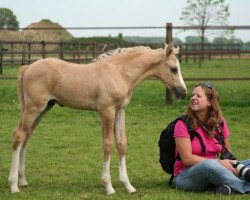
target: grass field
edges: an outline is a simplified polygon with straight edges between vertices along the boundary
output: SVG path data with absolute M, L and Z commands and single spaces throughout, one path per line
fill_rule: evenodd
M 249 195 L 243 195 L 233 194 L 229 197 L 217 196 L 210 193 L 191 193 L 168 188 L 167 183 L 169 177 L 161 170 L 157 144 L 161 130 L 172 120 L 185 112 L 190 96 L 190 92 L 185 100 L 174 100 L 173 105 L 166 105 L 164 101 L 165 95 L 165 88 L 158 80 L 146 80 L 135 90 L 132 100 L 126 111 L 126 128 L 128 140 L 127 167 L 130 180 L 132 184 L 138 191 L 134 194 L 128 194 L 124 187 L 119 182 L 117 153 L 114 147 L 111 164 L 111 172 L 113 185 L 116 191 L 115 195 L 107 196 L 101 179 L 102 167 L 102 142 L 100 122 L 97 113 L 73 110 L 56 106 L 46 115 L 35 131 L 28 145 L 26 168 L 26 178 L 30 185 L 26 188 L 21 188 L 21 193 L 11 194 L 7 179 L 8 179 L 11 157 L 11 142 L 12 132 L 19 120 L 19 110 L 16 89 L 16 80 L 0 79 L 0 195 L 0 199 L 23 199 L 27 200 L 46 199 L 145 199 L 193 200 L 230 199 L 249 199 Z M 235 155 L 240 159 L 249 158 L 250 140 L 249 130 L 250 126 L 250 81 L 217 81 L 213 83 L 220 94 L 223 113 L 228 122 L 231 134 L 230 142 Z M 228 77 L 250 77 L 250 60 L 231 61 L 222 61 L 205 62 L 202 68 L 186 64 L 182 68 L 183 78 Z M 5 76 L 16 76 L 17 68 L 4 68 Z M 197 82 L 186 82 L 189 92 Z

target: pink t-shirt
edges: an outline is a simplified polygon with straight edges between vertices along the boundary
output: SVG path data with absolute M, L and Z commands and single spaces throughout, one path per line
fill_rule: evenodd
M 196 137 L 191 141 L 192 149 L 192 153 L 199 156 L 212 159 L 216 159 L 217 158 L 217 154 L 221 152 L 222 150 L 222 145 L 214 138 L 210 138 L 206 136 L 206 132 L 200 127 L 197 127 L 196 130 L 197 133 L 200 134 L 204 144 L 206 146 L 206 150 L 205 155 L 202 151 L 201 145 L 198 138 Z M 175 126 L 174 132 L 174 136 L 175 138 L 179 137 L 190 138 L 190 133 L 189 135 L 187 127 L 185 124 L 182 120 L 178 120 Z M 181 161 L 177 160 L 176 161 L 174 167 L 174 176 L 175 176 L 182 172 L 186 167 Z M 228 138 L 229 134 L 228 126 L 227 125 L 225 120 L 223 118 L 223 122 L 222 133 L 224 137 L 224 138 Z M 178 150 L 176 150 L 176 155 L 178 154 Z M 218 131 L 216 131 L 216 134 L 218 134 Z

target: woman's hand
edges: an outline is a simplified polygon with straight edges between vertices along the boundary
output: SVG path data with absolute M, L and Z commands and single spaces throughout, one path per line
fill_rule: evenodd
M 220 164 L 224 166 L 225 167 L 235 175 L 238 176 L 238 172 L 236 170 L 233 166 L 232 164 L 233 164 L 231 160 L 227 159 L 223 159 L 225 160 L 219 160 Z

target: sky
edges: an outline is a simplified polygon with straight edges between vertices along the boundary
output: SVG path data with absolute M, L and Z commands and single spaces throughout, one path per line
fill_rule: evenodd
M 8 8 L 11 9 L 16 16 L 20 27 L 24 28 L 33 23 L 38 22 L 43 19 L 48 19 L 59 24 L 63 27 L 112 27 L 145 26 L 160 27 L 165 26 L 167 22 L 170 22 L 177 26 L 183 25 L 183 23 L 180 19 L 182 10 L 186 5 L 187 0 L 0 0 L 0 7 Z M 130 30 L 68 30 L 74 37 L 105 36 L 116 36 L 121 33 L 125 36 L 165 36 L 166 34 L 165 29 L 147 29 L 139 30 L 134 29 Z M 229 10 L 231 14 L 229 18 L 229 25 L 250 25 L 250 0 L 226 0 L 226 3 L 229 4 Z M 250 30 L 239 30 L 235 32 L 235 36 L 240 38 L 245 42 L 250 40 Z M 178 37 L 183 40 L 186 35 L 196 35 L 196 32 L 181 32 L 178 30 L 174 30 L 174 37 Z M 220 35 L 216 34 L 211 36 L 211 39 Z

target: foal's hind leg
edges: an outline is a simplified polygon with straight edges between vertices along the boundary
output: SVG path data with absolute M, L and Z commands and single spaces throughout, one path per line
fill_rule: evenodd
M 42 108 L 35 106 L 31 106 L 30 104 L 23 112 L 21 120 L 13 135 L 13 148 L 12 163 L 9 178 L 12 193 L 19 192 L 18 183 L 22 186 L 26 186 L 28 184 L 24 177 L 25 167 L 26 146 L 29 138 L 32 132 L 40 118 L 40 117 L 43 112 L 41 112 Z
M 18 185 L 22 187 L 24 187 L 28 185 L 28 184 L 25 178 L 25 166 L 26 150 L 26 144 L 23 144 L 20 151 L 19 163 L 18 170 Z
M 14 149 L 12 156 L 12 162 L 11 169 L 9 177 L 9 180 L 8 178 L 11 188 L 11 192 L 13 193 L 20 192 L 19 188 L 18 187 L 18 169 L 19 165 L 20 151 L 22 147 L 20 144 L 19 146 Z
M 38 124 L 42 118 L 47 112 L 48 111 L 53 107 L 54 103 L 50 103 L 52 104 L 48 104 L 44 111 L 35 119 L 34 123 L 33 123 L 28 135 L 27 136 L 22 146 L 20 153 L 19 165 L 18 174 L 18 185 L 22 187 L 24 187 L 28 185 L 28 184 L 25 178 L 25 167 L 26 151 L 26 147 L 29 139 L 33 131 Z
M 136 190 L 130 183 L 127 173 L 125 155 L 126 157 L 127 146 L 127 142 L 125 130 L 125 112 L 122 108 L 122 110 L 120 110 L 116 113 L 115 124 L 116 145 L 119 155 L 119 174 L 120 180 L 124 185 L 130 194 L 136 192 Z
M 13 146 L 12 163 L 9 177 L 9 181 L 11 186 L 11 191 L 12 193 L 19 192 L 18 183 L 18 173 L 20 165 L 20 157 L 21 157 L 22 160 L 25 154 L 25 149 L 23 153 L 23 149 L 22 149 L 26 139 L 27 138 L 30 131 L 32 125 L 35 119 L 35 116 L 30 114 L 26 111 L 24 111 L 22 115 L 22 117 L 18 127 L 16 129 L 13 134 Z M 21 155 L 21 151 L 22 152 L 22 156 L 19 155 Z

